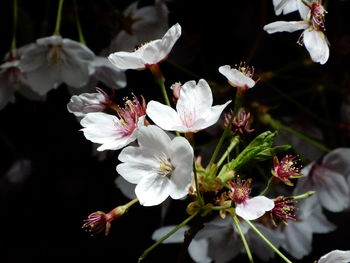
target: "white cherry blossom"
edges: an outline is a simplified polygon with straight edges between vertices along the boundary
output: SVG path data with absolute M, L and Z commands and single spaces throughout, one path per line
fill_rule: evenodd
M 165 34 L 162 39 L 153 40 L 143 45 L 137 49 L 133 52 L 128 52 L 122 51 L 114 53 L 109 55 L 108 58 L 114 66 L 120 69 L 141 69 L 157 64 L 166 58 L 170 52 L 172 48 L 181 35 L 181 26 L 177 23 L 170 28 Z
M 243 64 L 239 64 L 241 65 L 236 68 L 232 68 L 228 65 L 226 65 L 219 67 L 219 72 L 225 76 L 230 84 L 230 85 L 240 87 L 245 87 L 252 88 L 255 84 L 256 83 L 252 78 L 254 71 L 252 68 L 248 67 Z
M 129 182 L 137 185 L 135 191 L 137 197 L 141 205 L 148 206 L 153 206 L 162 203 L 169 196 L 174 199 L 179 199 L 184 197 L 188 194 L 192 179 L 193 155 L 194 157 L 193 149 L 187 140 L 182 137 L 175 137 L 173 140 L 162 130 L 158 126 L 151 125 L 140 127 L 138 135 L 138 141 L 139 147 L 128 146 L 122 150 L 118 157 L 122 163 L 117 166 L 117 172 Z
M 322 256 L 317 262 L 320 263 L 349 263 L 350 261 L 350 250 L 345 251 L 341 250 L 334 250 Z
M 329 57 L 329 44 L 327 38 L 324 33 L 324 16 L 326 12 L 319 0 L 315 0 L 307 4 L 299 5 L 299 12 L 303 21 L 292 21 L 288 22 L 284 21 L 279 21 L 268 24 L 264 26 L 264 30 L 268 32 L 269 34 L 279 32 L 293 32 L 299 30 L 303 30 L 303 31 L 299 40 L 297 43 L 304 44 L 310 55 L 313 61 L 321 64 L 325 64 Z
M 206 128 L 216 123 L 224 109 L 231 101 L 227 101 L 225 104 L 213 106 L 213 99 L 211 90 L 207 82 L 202 78 L 196 85 L 196 81 L 189 81 L 182 85 L 180 95 L 176 105 L 176 111 L 169 106 L 160 103 L 156 101 L 150 101 L 147 106 L 147 114 L 155 124 L 165 130 L 171 131 L 188 132 L 195 132 Z

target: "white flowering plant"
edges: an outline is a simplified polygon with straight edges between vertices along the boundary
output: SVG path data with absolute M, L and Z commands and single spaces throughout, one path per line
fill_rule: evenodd
M 15 22 L 11 49 L 0 68 L 0 109 L 5 112 L 10 102 L 20 94 L 41 103 L 65 86 L 69 98 L 64 106 L 67 115 L 73 118 L 80 142 L 91 143 L 100 162 L 92 158 L 97 163 L 112 162 L 108 170 L 121 197 L 112 201 L 115 205 L 108 205 L 85 216 L 81 227 L 99 242 L 116 234 L 124 222 L 130 228 L 129 235 L 136 235 L 128 222 L 134 219 L 141 227 L 147 221 L 158 222 L 155 228 L 149 230 L 148 237 L 153 243 L 143 247 L 137 258 L 138 262 L 154 262 L 152 255 L 166 248 L 160 244 L 182 244 L 180 255 L 177 262 L 261 262 L 298 262 L 308 257 L 315 262 L 350 262 L 350 247 L 331 247 L 320 254 L 312 254 L 315 235 L 335 232 L 338 226 L 328 218 L 328 214 L 346 212 L 350 206 L 350 149 L 343 143 L 333 143 L 337 139 L 331 130 L 328 135 L 334 140 L 327 144 L 322 131 L 308 123 L 303 125 L 290 110 L 278 113 L 274 110 L 288 102 L 328 127 L 332 122 L 329 112 L 320 117 L 295 99 L 293 91 L 284 93 L 272 82 L 285 72 L 293 74 L 294 67 L 325 67 L 330 57 L 330 47 L 325 28 L 326 4 L 321 0 L 272 0 L 270 11 L 278 15 L 296 14 L 302 20 L 272 22 L 260 28 L 261 34 L 281 32 L 303 30 L 297 43 L 305 46 L 309 54 L 301 61 L 297 60 L 284 68 L 266 71 L 260 62 L 256 68 L 249 65 L 255 52 L 244 62 L 235 61 L 228 55 L 218 63 L 203 65 L 211 74 L 197 74 L 186 68 L 190 55 L 197 53 L 186 40 L 192 28 L 178 17 L 171 19 L 173 1 L 154 0 L 150 5 L 136 1 L 113 13 L 118 19 L 119 31 L 98 55 L 86 43 L 78 15 L 78 5 L 74 0 L 75 20 L 79 35 L 79 41 L 61 36 L 61 18 L 63 14 L 63 0 L 59 0 L 55 30 L 52 35 L 39 38 L 32 43 L 17 49 Z M 19 181 L 10 179 L 25 170 L 26 178 L 29 172 L 19 164 L 7 172 L 4 183 Z M 349 130 L 349 119 L 344 112 L 344 120 L 337 122 L 339 129 Z M 161 209 L 161 216 L 146 217 L 142 213 L 157 208 Z M 14 0 L 14 21 L 18 15 L 18 2 Z M 321 94 L 326 87 L 319 83 L 316 90 Z M 315 89 L 310 91 L 299 89 L 299 93 L 313 94 Z M 134 213 L 138 205 L 142 211 L 141 216 Z M 140 238 L 133 238 L 130 248 Z M 266 87 L 275 92 L 265 94 Z M 298 76 L 292 76 L 290 81 L 297 81 Z M 224 53 L 240 53 L 233 49 Z M 274 37 L 266 34 L 267 42 Z M 186 56 L 180 54 L 183 47 Z M 129 239 L 120 235 L 122 241 Z M 134 82 L 141 87 L 135 89 Z M 89 167 L 89 160 L 83 164 Z

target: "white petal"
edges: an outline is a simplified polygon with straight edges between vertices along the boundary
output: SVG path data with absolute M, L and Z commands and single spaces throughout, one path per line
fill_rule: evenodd
M 122 51 L 120 52 L 116 52 L 112 54 L 109 55 L 108 58 L 113 65 L 120 69 L 140 69 L 145 68 L 145 65 L 141 56 L 140 52 L 134 51 L 136 52 L 126 52 Z
M 338 212 L 342 211 L 349 206 L 349 186 L 346 181 L 344 176 L 332 171 L 325 168 L 321 168 L 314 171 L 315 181 L 317 194 L 322 205 L 324 207 L 328 210 L 334 212 Z
M 212 259 L 208 257 L 207 253 L 209 245 L 209 241 L 206 239 L 192 239 L 192 240 L 188 248 L 188 252 L 192 259 L 197 263 L 208 263 L 212 262 Z
M 161 40 L 162 41 L 153 41 L 148 44 L 145 48 L 143 53 L 143 57 L 144 61 L 148 64 L 155 64 L 166 58 L 170 52 L 172 48 L 181 35 L 181 27 L 178 23 L 174 25 L 166 32 L 166 33 Z
M 156 101 L 150 101 L 147 105 L 146 113 L 154 123 L 160 127 L 165 130 L 172 131 L 178 130 L 179 128 L 183 126 L 179 117 L 176 111 L 172 108 L 166 105 L 160 103 Z
M 266 211 L 269 211 L 274 208 L 274 202 L 270 199 L 264 196 L 257 196 L 253 198 L 248 200 L 243 204 L 238 204 L 236 208 L 236 214 L 246 220 L 254 220 L 260 217 L 265 214 Z
M 168 157 L 170 153 L 170 148 L 171 140 L 169 136 L 161 129 L 158 127 L 154 125 L 148 125 L 150 126 L 145 126 L 139 129 L 138 142 L 140 146 L 141 147 L 146 149 L 157 153 L 160 154 L 164 153 Z
M 170 158 L 172 164 L 175 168 L 170 178 L 172 188 L 170 195 L 173 199 L 179 199 L 187 195 L 192 181 L 193 159 L 194 154 L 191 146 L 185 138 L 181 137 L 177 137 L 172 140 L 170 147 L 171 147 Z
M 314 30 L 305 30 L 303 34 L 303 40 L 304 44 L 310 55 L 312 60 L 321 64 L 325 64 L 327 61 L 329 57 L 329 52 L 328 41 L 326 37 L 322 32 Z
M 178 230 L 172 235 L 168 238 L 162 242 L 163 244 L 176 243 L 183 243 L 184 241 L 184 237 L 185 233 L 189 228 L 188 226 L 184 226 Z M 162 227 L 154 231 L 152 235 L 152 239 L 155 241 L 157 241 L 167 234 L 173 229 L 177 226 L 175 225 L 170 225 L 168 226 Z
M 322 161 L 322 165 L 328 169 L 343 175 L 348 176 L 350 175 L 350 148 L 338 148 L 334 150 L 324 156 Z
M 304 21 L 307 21 L 308 19 L 308 15 L 310 12 L 311 11 L 309 6 L 303 3 L 305 2 L 302 1 L 296 1 L 297 8 L 301 17 Z M 306 0 L 306 2 L 311 2 L 310 0 Z
M 269 34 L 279 32 L 293 32 L 299 30 L 305 29 L 308 27 L 307 23 L 305 23 L 302 21 L 293 21 L 289 22 L 283 21 L 278 21 L 276 22 L 275 22 L 265 25 L 263 29 L 269 33 Z
M 159 164 L 154 157 L 153 154 L 139 147 L 128 146 L 122 150 L 118 157 L 119 160 L 124 163 L 119 164 L 116 168 L 118 173 L 126 180 L 131 183 L 136 184 L 140 182 L 143 177 L 152 174 L 156 173 L 153 169 L 158 168 Z
M 170 192 L 170 181 L 168 178 L 160 176 L 157 174 L 152 174 L 144 177 L 137 185 L 135 189 L 136 196 L 139 200 L 140 204 L 144 206 L 152 206 L 157 205 L 161 203 L 169 196 Z
M 318 263 L 346 263 L 350 262 L 350 250 L 344 251 L 338 250 L 334 250 L 324 255 L 319 259 Z
M 105 107 L 101 102 L 105 100 L 103 94 L 99 93 L 84 93 L 80 95 L 79 96 L 75 95 L 71 97 L 70 101 L 67 105 L 67 107 L 68 111 L 74 114 L 75 116 L 80 117 L 85 116 L 87 113 L 92 112 L 97 112 L 102 111 Z
M 52 66 L 44 65 L 39 68 L 33 71 L 25 73 L 25 77 L 24 82 L 28 85 L 29 85 L 32 90 L 42 96 L 52 89 L 54 89 L 58 87 L 62 82 L 60 78 L 60 69 L 56 66 Z
M 255 85 L 255 81 L 249 77 L 248 77 L 245 75 L 240 71 L 236 69 L 232 68 L 228 65 L 224 65 L 224 66 L 219 67 L 219 72 L 225 76 L 232 85 L 240 87 L 243 87 L 248 86 L 246 87 L 251 88 Z

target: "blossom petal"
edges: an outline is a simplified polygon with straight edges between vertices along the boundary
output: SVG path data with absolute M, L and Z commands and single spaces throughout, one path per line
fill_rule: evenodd
M 254 220 L 260 217 L 265 214 L 266 211 L 269 211 L 274 208 L 274 202 L 270 199 L 264 196 L 257 196 L 253 198 L 248 200 L 244 203 L 240 204 L 237 205 L 236 210 L 237 215 L 241 217 L 246 220 Z
M 306 29 L 308 26 L 308 24 L 303 21 L 293 21 L 289 22 L 283 21 L 278 21 L 265 25 L 263 29 L 269 33 L 269 34 L 279 32 L 293 32 L 299 30 Z
M 119 51 L 121 52 L 116 52 L 109 55 L 108 58 L 113 65 L 120 69 L 140 69 L 145 68 L 145 65 L 141 56 L 140 52 L 131 52 Z
M 137 185 L 135 189 L 136 196 L 137 196 L 141 205 L 146 206 L 152 206 L 157 205 L 163 202 L 170 194 L 171 188 L 169 187 L 170 181 L 168 178 L 160 176 L 157 173 L 153 174 L 145 175 Z
M 170 195 L 173 199 L 179 199 L 187 195 L 192 181 L 193 159 L 194 153 L 192 147 L 186 139 L 182 137 L 177 137 L 172 140 L 170 147 L 171 149 L 170 156 L 171 162 L 175 169 L 172 174 L 170 179 L 172 187 Z
M 312 60 L 321 64 L 325 64 L 327 61 L 329 57 L 329 52 L 328 41 L 326 37 L 323 32 L 315 30 L 305 30 L 303 34 L 303 40 L 304 44 L 310 55 Z
M 207 253 L 209 246 L 209 241 L 206 239 L 192 239 L 192 240 L 188 248 L 188 252 L 191 257 L 195 262 L 200 263 L 208 263 L 212 262 L 212 259 L 208 257 Z
M 148 125 L 150 126 L 145 126 L 141 128 L 140 127 L 140 131 L 138 135 L 138 142 L 140 146 L 141 147 L 147 149 L 148 151 L 152 151 L 158 153 L 158 154 L 163 153 L 167 155 L 169 158 L 169 145 L 171 144 L 171 140 L 169 136 L 161 129 L 158 127 L 154 125 Z
M 345 251 L 339 250 L 334 250 L 324 255 L 319 259 L 318 263 L 346 263 L 350 262 L 350 250 Z
M 172 131 L 180 129 L 181 126 L 183 130 L 184 129 L 185 129 L 184 125 L 182 125 L 181 120 L 178 115 L 176 111 L 172 108 L 166 105 L 160 103 L 156 101 L 150 101 L 147 105 L 146 113 L 151 119 L 154 123 L 160 127 L 165 130 Z
M 68 102 L 67 107 L 68 111 L 78 117 L 82 117 L 86 115 L 87 113 L 92 112 L 98 112 L 102 111 L 105 107 L 104 105 L 99 102 L 105 101 L 105 97 L 100 93 L 84 93 L 79 95 L 76 95 L 72 96 L 69 103 Z
M 184 226 L 178 230 L 172 235 L 168 238 L 166 239 L 162 242 L 163 244 L 176 243 L 183 243 L 184 241 L 184 237 L 185 233 L 189 228 L 188 226 Z M 168 225 L 170 226 L 166 226 L 159 228 L 153 232 L 152 237 L 153 240 L 157 241 L 167 234 L 177 226 L 175 225 Z
M 248 77 L 240 71 L 236 69 L 232 68 L 228 65 L 224 65 L 224 66 L 219 67 L 219 72 L 225 76 L 232 85 L 240 87 L 243 87 L 248 86 L 246 87 L 251 88 L 255 85 L 255 81 L 249 77 Z
M 118 176 L 116 180 L 115 181 L 114 180 L 115 184 L 123 194 L 125 196 L 131 200 L 137 198 L 135 193 L 135 189 L 136 185 L 128 182 L 122 176 Z
M 336 148 L 338 149 L 333 150 L 324 156 L 322 161 L 322 165 L 326 167 L 327 167 L 327 169 L 331 170 L 343 175 L 348 176 L 350 175 L 350 148 Z
M 153 153 L 144 150 L 139 147 L 128 146 L 122 150 L 118 157 L 119 161 L 124 162 L 117 165 L 116 169 L 119 174 L 126 180 L 131 183 L 135 184 L 139 183 L 145 174 L 157 173 L 152 170 L 160 165 L 153 157 Z

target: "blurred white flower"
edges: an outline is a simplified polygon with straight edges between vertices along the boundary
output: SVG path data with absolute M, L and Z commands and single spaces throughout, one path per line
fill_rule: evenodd
M 345 251 L 339 250 L 334 250 L 322 256 L 317 262 L 320 263 L 346 263 L 350 262 L 350 250 Z
M 151 206 L 160 204 L 169 196 L 174 199 L 179 199 L 184 197 L 188 194 L 192 179 L 193 155 L 194 155 L 192 147 L 186 139 L 182 137 L 177 137 L 172 140 L 165 132 L 156 126 L 152 125 L 140 127 L 138 135 L 138 141 L 139 147 L 135 147 L 129 146 L 122 150 L 118 157 L 122 163 L 116 166 L 117 172 L 129 182 L 137 185 L 135 191 L 137 197 L 141 205 L 147 206 Z
M 177 23 L 168 30 L 165 34 L 162 39 L 153 40 L 149 42 L 144 44 L 137 49 L 133 52 L 128 52 L 122 51 L 114 53 L 109 55 L 108 58 L 111 62 L 115 66 L 120 69 L 142 69 L 148 67 L 152 65 L 157 64 L 166 58 L 170 52 L 172 48 L 181 35 L 181 26 Z
M 269 34 L 279 32 L 293 32 L 299 30 L 304 30 L 301 35 L 298 41 L 299 44 L 304 44 L 310 55 L 313 61 L 321 64 L 325 64 L 329 57 L 329 44 L 327 38 L 324 33 L 324 16 L 326 12 L 324 8 L 321 4 L 321 0 L 315 0 L 309 3 L 306 2 L 299 6 L 299 12 L 303 21 L 290 21 L 292 22 L 280 21 L 274 22 L 264 26 L 264 30 L 268 32 Z
M 320 164 L 313 162 L 306 166 L 301 172 L 305 176 L 298 179 L 297 185 L 295 189 L 295 194 L 301 194 L 310 190 L 315 190 L 320 203 L 326 209 L 333 212 L 340 212 L 349 207 L 349 198 L 350 192 L 349 185 L 346 180 L 346 178 L 350 173 L 350 148 L 337 148 L 324 156 Z
M 298 5 L 302 5 L 303 4 L 302 1 L 298 0 L 273 0 L 273 2 L 275 13 L 276 15 L 280 15 L 282 12 L 284 15 L 298 10 Z
M 336 229 L 336 226 L 329 222 L 325 216 L 322 212 L 322 208 L 319 204 L 316 196 L 314 195 L 307 199 L 300 201 L 299 211 L 297 214 L 297 220 L 295 221 L 290 220 L 287 225 L 283 228 L 282 233 L 284 237 L 284 241 L 281 246 L 291 255 L 296 259 L 300 259 L 307 255 L 311 252 L 312 246 L 313 233 L 328 233 Z
M 207 82 L 203 79 L 200 79 L 197 85 L 195 81 L 189 81 L 182 85 L 180 95 L 176 105 L 176 111 L 171 107 L 155 101 L 150 101 L 147 106 L 147 114 L 155 124 L 165 130 L 171 131 L 188 132 L 195 132 L 206 128 L 216 123 L 225 107 L 231 102 L 231 100 L 222 105 L 212 106 L 213 102 L 212 92 Z
M 118 51 L 131 51 L 138 45 L 152 39 L 159 39 L 165 34 L 168 28 L 168 9 L 163 0 L 156 0 L 154 5 L 145 6 L 138 8 L 139 1 L 136 1 L 129 5 L 123 12 L 121 20 L 121 29 L 111 43 L 107 51 L 110 53 Z
M 76 88 L 82 87 L 84 85 L 88 82 L 90 74 L 89 69 L 89 65 L 96 55 L 86 46 L 80 43 L 54 34 L 53 36 L 37 39 L 36 42 L 28 46 L 22 55 L 19 66 L 22 71 L 26 73 L 25 83 L 29 85 L 32 89 L 40 95 L 44 95 L 50 90 L 56 88 L 63 83 Z

